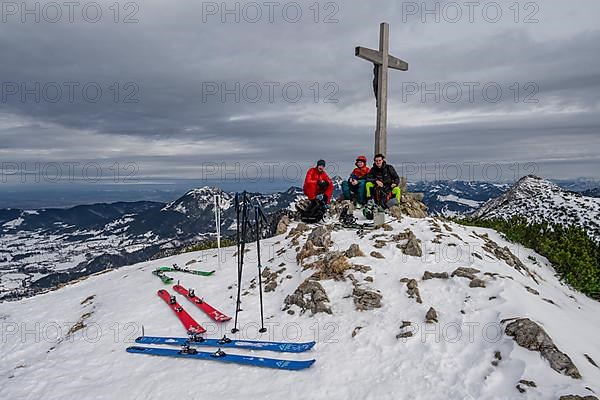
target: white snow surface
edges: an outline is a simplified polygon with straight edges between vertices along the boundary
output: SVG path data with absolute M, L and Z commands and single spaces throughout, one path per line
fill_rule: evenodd
M 455 195 L 451 195 L 443 196 L 438 195 L 438 200 L 443 202 L 445 201 L 449 201 L 461 204 L 467 205 L 471 207 L 476 207 L 480 206 L 481 203 L 477 201 L 468 199 L 461 198 Z
M 560 283 L 548 261 L 533 251 L 505 241 L 493 230 L 465 227 L 452 223 L 443 224 L 442 244 L 431 243 L 438 233 L 432 230 L 434 219 L 405 219 L 401 222 L 392 222 L 393 232 L 374 231 L 361 238 L 352 230 L 333 231 L 334 249 L 344 250 L 356 242 L 367 256 L 350 259 L 352 263 L 372 266 L 370 273 L 351 272 L 362 287 L 380 291 L 383 307 L 369 311 L 357 311 L 352 298 L 352 281 L 321 281 L 329 297 L 333 315 L 303 313 L 294 305 L 294 316 L 282 311 L 285 297 L 315 271 L 297 265 L 295 246 L 285 234 L 262 242 L 262 265 L 273 271 L 286 268 L 278 277 L 276 290 L 264 294 L 267 334 L 257 334 L 259 324 L 258 291 L 250 285 L 257 275 L 255 249 L 252 244 L 246 258 L 242 291 L 241 333 L 228 336 L 246 339 L 317 341 L 316 347 L 307 353 L 295 354 L 233 350 L 229 352 L 280 358 L 318 360 L 310 369 L 298 372 L 273 370 L 202 360 L 189 360 L 129 354 L 125 350 L 141 332 L 142 324 L 148 336 L 184 336 L 184 329 L 168 306 L 155 294 L 158 289 L 171 289 L 150 273 L 155 267 L 196 261 L 191 268 L 217 271 L 212 278 L 171 272 L 185 287 L 191 287 L 212 306 L 233 317 L 236 290 L 236 261 L 233 248 L 222 249 L 220 269 L 217 265 L 216 250 L 188 253 L 129 266 L 91 277 L 49 293 L 18 301 L 0 303 L 0 322 L 2 329 L 0 376 L 0 399 L 283 399 L 556 399 L 565 394 L 590 395 L 600 392 L 600 370 L 586 360 L 584 353 L 600 363 L 600 304 Z M 538 353 L 524 349 L 504 333 L 503 318 L 528 317 L 542 326 L 561 350 L 570 356 L 583 377 L 580 381 L 555 372 Z M 410 228 L 422 242 L 423 257 L 407 257 L 392 243 L 375 250 L 373 234 L 390 236 Z M 471 232 L 485 233 L 502 247 L 507 246 L 538 278 L 540 284 L 482 250 L 483 240 Z M 479 269 L 487 288 L 470 288 L 466 278 L 421 280 L 425 270 L 448 273 L 465 266 Z M 180 295 L 180 304 L 208 330 L 207 337 L 218 337 L 231 330 L 234 320 L 218 326 Z M 408 297 L 401 278 L 417 279 L 423 305 Z M 415 335 L 406 339 L 396 339 L 401 321 L 412 321 Z M 538 386 L 521 395 L 515 387 L 521 379 L 533 380 Z M 439 324 L 424 324 L 425 314 L 430 307 L 437 309 Z M 82 319 L 86 327 L 68 336 L 69 329 Z M 503 356 L 497 367 L 492 365 L 496 350 Z M 374 250 L 381 252 L 385 260 L 368 256 Z M 490 278 L 485 271 L 512 278 Z M 526 285 L 540 292 L 538 296 L 526 291 Z M 308 232 L 298 239 L 303 245 Z M 369 275 L 374 282 L 363 281 Z
M 19 217 L 17 218 L 7 222 L 2 225 L 4 228 L 8 228 L 12 229 L 16 228 L 21 225 L 24 221 L 25 220 L 21 217 Z

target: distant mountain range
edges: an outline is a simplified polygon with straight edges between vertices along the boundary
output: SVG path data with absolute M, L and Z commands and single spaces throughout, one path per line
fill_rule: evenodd
M 168 203 L 148 201 L 105 203 L 78 206 L 64 209 L 49 208 L 36 210 L 0 209 L 0 300 L 34 294 L 85 275 L 162 256 L 185 246 L 214 238 L 214 195 L 220 195 L 222 200 L 222 232 L 224 236 L 234 234 L 235 211 L 233 205 L 234 194 L 214 187 L 204 187 L 189 191 L 175 201 Z M 592 204 L 586 197 L 562 190 L 561 200 L 579 206 L 548 205 L 548 201 L 559 187 L 547 181 L 542 185 L 524 185 L 529 179 L 517 182 L 516 187 L 531 186 L 532 196 L 514 196 L 515 190 L 509 184 L 479 182 L 445 181 L 409 183 L 410 192 L 424 192 L 424 201 L 431 215 L 453 216 L 470 214 L 483 207 L 478 215 L 495 216 L 528 213 L 532 208 L 554 210 L 543 215 L 564 215 L 557 220 L 567 223 L 576 222 L 594 228 L 595 221 L 599 221 L 598 213 L 583 211 L 587 203 Z M 261 205 L 269 217 L 270 230 L 274 231 L 279 215 L 287 209 L 291 208 L 303 191 L 297 187 L 292 187 L 285 191 L 268 194 L 251 193 L 250 197 Z M 339 196 L 342 178 L 334 177 L 335 196 Z M 580 182 L 569 182 L 568 188 L 587 187 Z M 585 193 L 598 196 L 598 188 Z M 504 200 L 485 203 L 496 198 Z
M 79 277 L 107 269 L 142 261 L 164 254 L 171 249 L 193 244 L 214 237 L 215 233 L 214 210 L 214 196 L 220 194 L 222 213 L 222 236 L 228 236 L 234 233 L 235 210 L 233 206 L 233 194 L 214 188 L 193 189 L 172 203 L 142 202 L 84 205 L 66 209 L 19 210 L 13 209 L 0 210 L 0 300 L 32 294 Z M 274 232 L 278 213 L 291 206 L 302 193 L 299 188 L 291 188 L 284 192 L 270 194 L 250 193 L 250 198 L 262 207 L 269 219 L 269 228 Z
M 435 181 L 433 182 L 425 182 L 409 183 L 408 187 L 410 192 L 417 192 L 424 193 L 424 197 L 423 202 L 428 206 L 430 215 L 454 216 L 471 213 L 490 199 L 497 197 L 504 193 L 511 185 L 505 184 L 481 182 L 449 181 Z

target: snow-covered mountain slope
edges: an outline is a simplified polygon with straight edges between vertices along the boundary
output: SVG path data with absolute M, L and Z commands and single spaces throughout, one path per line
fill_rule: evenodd
M 503 183 L 482 182 L 452 181 L 421 181 L 408 184 L 408 189 L 412 192 L 419 192 L 424 194 L 423 202 L 427 205 L 429 214 L 449 217 L 459 215 L 469 214 L 474 211 L 490 199 L 498 197 L 508 189 L 510 185 Z
M 590 189 L 582 192 L 582 195 L 590 197 L 600 198 L 600 188 L 593 188 L 595 189 Z
M 120 268 L 33 298 L 0 304 L 2 330 L 0 374 L 0 399 L 90 399 L 241 398 L 282 399 L 556 399 L 564 395 L 592 395 L 600 393 L 600 369 L 591 363 L 600 361 L 600 343 L 596 337 L 600 326 L 600 304 L 560 283 L 548 261 L 531 250 L 504 241 L 495 231 L 461 226 L 432 218 L 420 219 L 406 218 L 383 229 L 361 234 L 338 227 L 306 227 L 292 223 L 287 233 L 262 242 L 265 309 L 268 333 L 258 335 L 259 317 L 255 246 L 250 244 L 244 271 L 240 338 L 318 342 L 308 353 L 290 354 L 233 350 L 229 352 L 293 359 L 317 359 L 312 368 L 299 372 L 279 371 L 207 361 L 174 359 L 130 354 L 124 351 L 144 329 L 147 336 L 185 335 L 176 316 L 155 293 L 159 288 L 171 289 L 150 273 L 155 267 L 176 263 L 203 270 L 218 269 L 212 278 L 172 273 L 185 287 L 191 287 L 210 304 L 232 317 L 234 309 L 237 267 L 233 248 L 223 249 L 220 268 L 214 250 L 185 254 Z M 512 318 L 528 318 L 540 326 L 575 365 L 568 367 L 563 357 L 562 372 L 556 372 L 538 352 L 523 348 L 507 332 L 522 340 L 535 342 L 542 335 L 522 332 Z M 182 306 L 208 330 L 207 337 L 219 337 L 231 330 L 233 321 L 220 325 L 211 321 L 198 309 L 178 295 Z
M 0 301 L 28 296 L 77 278 L 109 268 L 127 265 L 152 258 L 166 249 L 182 246 L 215 237 L 214 206 L 214 195 L 221 195 L 222 221 L 222 235 L 232 235 L 230 228 L 235 218 L 233 203 L 234 195 L 211 186 L 191 190 L 170 204 L 149 202 L 100 204 L 79 206 L 67 209 L 19 210 L 0 210 Z M 289 207 L 302 194 L 299 188 L 291 188 L 284 192 L 266 194 L 250 193 L 252 200 L 261 205 L 267 215 L 277 219 L 274 214 Z
M 585 197 L 579 193 L 569 192 L 546 180 L 535 176 L 526 176 L 521 179 L 503 195 L 489 201 L 473 213 L 472 217 L 483 218 L 501 218 L 508 219 L 514 216 L 524 216 L 530 221 L 538 222 L 545 221 L 565 225 L 575 225 L 584 228 L 592 238 L 600 242 L 600 198 Z

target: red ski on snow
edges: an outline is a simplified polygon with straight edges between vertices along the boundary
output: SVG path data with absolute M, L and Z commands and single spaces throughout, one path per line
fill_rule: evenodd
M 212 319 L 217 322 L 223 322 L 228 321 L 232 318 L 217 310 L 203 300 L 197 297 L 192 289 L 189 290 L 184 287 L 180 285 L 174 285 L 173 289 L 180 294 L 185 296 L 189 300 L 195 304 L 201 309 Z
M 163 289 L 157 291 L 158 296 L 164 300 L 167 304 L 175 313 L 188 332 L 189 333 L 202 333 L 206 332 L 206 329 L 196 322 L 183 308 L 180 304 L 176 301 L 175 296 L 171 296 L 169 292 Z

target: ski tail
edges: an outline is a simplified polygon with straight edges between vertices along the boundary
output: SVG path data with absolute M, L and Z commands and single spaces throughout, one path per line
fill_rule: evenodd
M 173 282 L 173 278 L 170 277 L 164 274 L 162 271 L 158 270 L 154 270 L 153 272 L 152 270 L 152 274 L 160 278 L 163 283 L 165 284 L 169 284 Z

